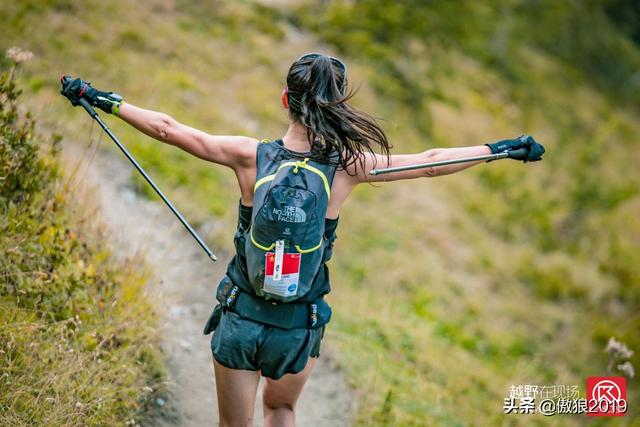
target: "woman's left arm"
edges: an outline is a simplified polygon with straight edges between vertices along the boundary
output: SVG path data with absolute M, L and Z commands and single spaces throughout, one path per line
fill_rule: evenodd
M 138 107 L 128 103 L 122 103 L 118 112 L 118 116 L 129 124 L 152 138 L 179 148 L 202 159 L 226 166 L 235 170 L 247 165 L 243 164 L 254 159 L 256 147 L 258 141 L 254 138 L 243 136 L 212 135 L 179 122 L 167 114 Z
M 62 88 L 61 93 L 75 106 L 79 105 L 83 99 L 91 105 L 99 108 L 107 113 L 116 115 L 129 124 L 147 135 L 157 140 L 177 147 L 200 158 L 232 168 L 237 172 L 242 169 L 251 168 L 255 163 L 255 152 L 258 142 L 255 138 L 240 136 L 212 135 L 181 123 L 165 113 L 138 107 L 132 104 L 124 102 L 121 96 L 113 92 L 101 91 L 92 87 L 90 83 L 78 78 L 73 79 L 69 76 L 63 76 L 61 80 Z

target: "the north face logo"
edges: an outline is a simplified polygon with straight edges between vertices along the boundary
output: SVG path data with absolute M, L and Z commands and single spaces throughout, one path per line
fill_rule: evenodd
M 298 207 L 294 206 L 285 206 L 281 209 L 273 208 L 273 214 L 277 216 L 277 220 L 282 222 L 301 223 L 306 222 L 306 214 L 304 210 Z

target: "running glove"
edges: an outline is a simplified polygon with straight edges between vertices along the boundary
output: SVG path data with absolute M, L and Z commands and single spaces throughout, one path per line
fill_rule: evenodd
M 123 101 L 123 97 L 113 92 L 106 92 L 97 90 L 91 86 L 90 82 L 85 82 L 79 78 L 73 79 L 69 76 L 62 76 L 61 81 L 62 87 L 61 94 L 68 98 L 73 106 L 78 106 L 80 98 L 84 98 L 88 101 L 90 105 L 95 106 L 110 114 L 117 114 L 120 106 Z
M 544 154 L 545 150 L 543 146 L 535 141 L 534 138 L 528 135 L 521 135 L 519 138 L 502 140 L 492 144 L 486 144 L 494 154 L 506 151 L 514 151 L 525 147 L 527 151 L 524 155 L 509 157 L 517 160 L 521 160 L 524 162 L 537 161 L 542 160 L 542 155 Z

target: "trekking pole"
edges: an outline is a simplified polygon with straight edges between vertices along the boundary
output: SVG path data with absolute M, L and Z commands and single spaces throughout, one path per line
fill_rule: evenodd
M 200 246 L 213 261 L 218 260 L 214 253 L 210 250 L 206 244 L 178 211 L 161 191 L 145 171 L 119 141 L 108 127 L 101 119 L 95 110 L 88 102 L 86 99 L 81 97 L 78 102 L 87 112 L 93 119 L 95 119 L 102 128 L 114 142 L 155 191 L 187 230 Z
M 396 167 L 378 169 L 374 169 L 369 172 L 372 175 L 377 175 L 389 173 L 405 171 L 425 168 L 478 161 L 488 161 L 514 157 L 519 157 L 527 154 L 528 150 L 524 147 L 519 149 L 510 151 L 506 151 L 485 155 L 446 160 L 428 163 L 402 166 Z

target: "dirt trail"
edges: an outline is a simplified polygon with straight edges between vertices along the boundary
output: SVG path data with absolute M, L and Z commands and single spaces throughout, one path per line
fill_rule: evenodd
M 136 195 L 131 186 L 132 166 L 115 154 L 100 152 L 88 169 L 86 182 L 94 188 L 101 207 L 101 216 L 106 223 L 112 251 L 123 256 L 131 256 L 140 252 L 154 271 L 148 288 L 161 294 L 161 312 L 163 316 L 161 327 L 162 344 L 169 372 L 169 396 L 167 401 L 157 401 L 163 414 L 154 425 L 160 426 L 217 426 L 217 408 L 214 378 L 208 336 L 202 335 L 202 328 L 214 303 L 215 288 L 225 270 L 230 254 L 218 253 L 218 263 L 211 262 L 168 210 L 159 202 L 147 200 Z M 326 346 L 298 403 L 297 424 L 301 426 L 346 426 L 351 424 L 353 406 L 351 392 L 342 374 L 330 359 Z M 259 402 L 256 406 L 255 425 L 262 425 L 262 410 Z M 228 234 L 231 239 L 233 231 L 229 229 Z M 262 381 L 258 399 L 260 403 Z

